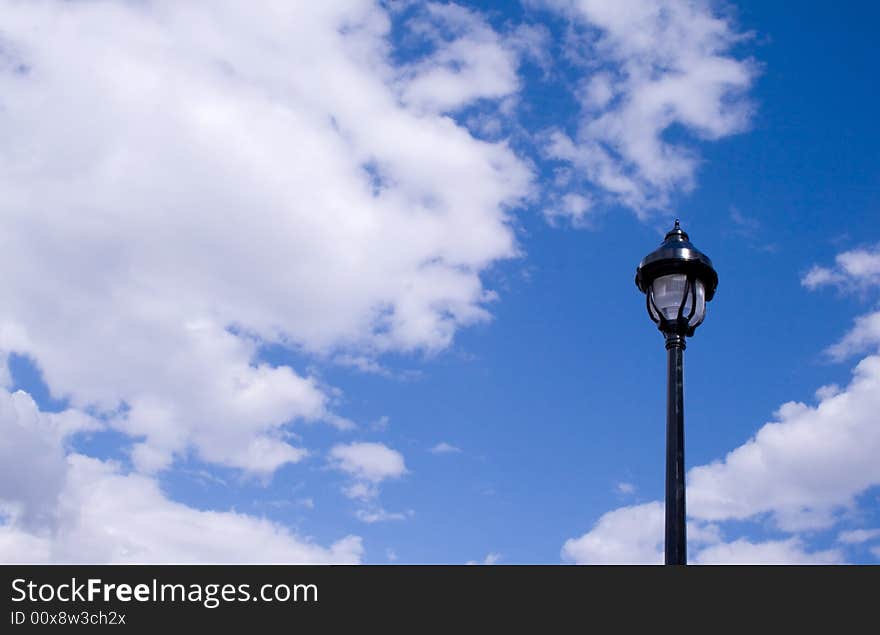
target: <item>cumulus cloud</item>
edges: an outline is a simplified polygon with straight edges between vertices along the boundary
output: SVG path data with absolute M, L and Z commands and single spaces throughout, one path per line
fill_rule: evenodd
M 551 8 L 565 14 L 572 23 L 568 43 L 568 58 L 590 73 L 576 93 L 581 107 L 580 123 L 573 137 L 560 129 L 549 131 L 545 148 L 550 157 L 571 163 L 584 179 L 617 202 L 627 205 L 644 217 L 651 209 L 664 207 L 673 191 L 690 189 L 700 160 L 695 151 L 680 141 L 670 141 L 666 133 L 677 126 L 700 139 L 717 139 L 743 130 L 747 126 L 752 108 L 744 96 L 757 71 L 753 61 L 737 59 L 731 51 L 745 37 L 728 18 L 715 14 L 709 1 L 641 0 L 610 2 L 599 0 L 532 0 L 532 4 Z M 567 214 L 580 221 L 587 208 L 582 205 L 563 204 L 552 208 L 555 216 Z
M 64 451 L 66 439 L 76 428 L 58 423 L 63 419 L 79 419 L 85 426 L 93 427 L 87 417 L 75 412 L 49 414 L 40 412 L 26 393 L 0 391 L 0 562 L 171 563 L 208 562 L 323 563 L 359 563 L 363 551 L 360 537 L 347 536 L 325 548 L 271 521 L 233 512 L 195 509 L 167 499 L 153 477 L 123 471 L 118 464 Z
M 604 514 L 590 531 L 580 537 L 566 541 L 562 550 L 563 560 L 580 564 L 663 564 L 664 516 L 663 503 L 652 502 L 640 505 L 620 508 Z M 799 538 L 753 542 L 743 539 L 725 542 L 718 526 L 713 524 L 688 522 L 688 534 L 689 562 L 696 564 L 825 564 L 843 562 L 843 555 L 839 550 L 809 551 Z
M 202 511 L 171 501 L 161 492 L 155 480 L 138 474 L 121 475 L 112 465 L 74 454 L 70 459 L 70 483 L 63 493 L 61 512 L 62 525 L 53 536 L 50 554 L 51 561 L 110 562 L 252 562 L 275 563 L 358 563 L 362 554 L 361 539 L 355 536 L 348 536 L 325 548 L 294 535 L 287 529 L 273 522 L 234 512 Z
M 698 552 L 695 563 L 700 564 L 767 564 L 835 564 L 843 561 L 843 555 L 837 550 L 830 550 L 807 552 L 802 541 L 797 538 L 790 538 L 785 540 L 769 541 L 754 543 L 743 539 L 739 539 L 730 543 L 723 543 L 711 546 Z
M 450 115 L 477 104 L 510 114 L 519 92 L 518 60 L 526 55 L 547 70 L 547 31 L 522 25 L 500 37 L 477 12 L 451 4 L 427 3 L 400 27 L 423 44 L 403 62 L 392 47 L 390 9 L 373 0 L 251 4 L 222 0 L 205 6 L 178 2 L 75 2 L 36 0 L 0 5 L 0 179 L 1 253 L 0 358 L 26 354 L 39 368 L 51 393 L 69 408 L 59 416 L 29 410 L 18 419 L 55 432 L 33 436 L 13 431 L 0 449 L 11 457 L 30 457 L 42 479 L 5 493 L 0 546 L 40 560 L 84 557 L 117 561 L 248 559 L 225 541 L 234 535 L 267 545 L 251 559 L 343 561 L 360 557 L 358 538 L 321 548 L 259 518 L 187 508 L 164 497 L 153 476 L 183 457 L 264 476 L 315 453 L 292 437 L 293 424 L 322 421 L 346 430 L 354 425 L 334 410 L 336 392 L 308 369 L 265 362 L 265 347 L 278 346 L 381 375 L 388 371 L 375 360 L 383 353 L 437 352 L 449 346 L 459 328 L 490 319 L 488 306 L 496 297 L 481 276 L 494 263 L 520 255 L 510 212 L 535 194 L 534 168 L 496 131 L 487 142 Z M 749 65 L 724 55 L 737 36 L 728 24 L 699 8 L 666 8 L 662 21 L 646 13 L 638 28 L 657 23 L 646 49 L 635 45 L 634 35 L 600 8 L 558 3 L 571 17 L 605 33 L 591 54 L 609 61 L 610 70 L 584 90 L 583 135 L 557 138 L 553 156 L 573 162 L 597 187 L 638 208 L 685 182 L 695 163 L 687 152 L 660 140 L 660 132 L 678 122 L 710 139 L 737 130 L 746 112 L 730 95 L 748 85 Z M 381 481 L 405 473 L 402 455 L 360 443 L 334 447 L 333 463 L 352 477 L 346 494 L 364 502 L 363 518 L 393 517 L 375 502 Z M 124 436 L 134 469 L 72 453 L 64 438 L 87 427 L 113 429 Z M 562 214 L 586 223 L 595 200 L 584 192 L 561 199 Z M 657 52 L 683 34 L 694 59 Z M 201 551 L 192 543 L 211 526 L 216 531 Z M 103 506 L 90 491 L 121 491 Z M 624 129 L 632 124 L 647 134 L 643 145 Z M 62 497 L 98 512 L 61 507 Z M 7 406 L 15 410 L 28 398 L 15 395 Z M 677 72 L 645 79 L 662 66 Z M 155 515 L 128 499 L 148 500 Z M 118 515 L 112 537 L 101 532 Z M 175 524 L 181 535 L 162 534 Z
M 0 68 L 0 180 L 4 231 L 0 265 L 5 300 L 0 311 L 0 349 L 32 356 L 54 394 L 68 398 L 73 406 L 111 413 L 108 424 L 140 440 L 131 455 L 137 468 L 146 472 L 167 468 L 175 457 L 192 448 L 203 461 L 266 473 L 306 455 L 288 442 L 283 429 L 293 420 L 335 420 L 327 392 L 304 372 L 259 362 L 260 347 L 271 342 L 317 354 L 373 355 L 383 351 L 438 350 L 448 345 L 458 327 L 489 318 L 480 273 L 493 262 L 518 253 L 506 211 L 531 191 L 531 172 L 504 142 L 482 142 L 439 111 L 516 90 L 515 58 L 476 14 L 449 5 L 431 6 L 419 24 L 438 30 L 433 53 L 402 68 L 395 65 L 389 43 L 390 18 L 382 6 L 369 0 L 269 4 L 257 10 L 237 2 L 212 2 L 209 12 L 188 3 L 36 2 L 2 4 L 3 38 Z
M 702 550 L 695 560 L 707 562 L 835 562 L 844 559 L 839 551 L 808 552 L 798 534 L 833 527 L 844 512 L 855 509 L 858 495 L 880 483 L 880 469 L 875 458 L 880 450 L 880 431 L 876 424 L 876 413 L 880 407 L 880 356 L 872 355 L 862 360 L 855 368 L 851 384 L 838 390 L 822 391 L 818 405 L 789 402 L 777 411 L 775 421 L 765 424 L 752 439 L 711 464 L 694 467 L 688 473 L 688 495 L 689 533 L 696 531 L 710 544 L 705 530 L 727 521 L 763 521 L 768 516 L 777 529 L 794 535 L 787 539 L 756 544 L 743 539 L 724 543 L 719 536 L 712 546 Z M 653 562 L 662 554 L 662 503 L 656 502 L 614 510 L 603 515 L 591 531 L 564 544 L 563 557 L 576 562 Z M 870 538 L 872 534 L 855 532 L 840 535 L 843 543 Z
M 567 540 L 562 549 L 563 560 L 576 563 L 605 564 L 661 564 L 663 560 L 662 546 L 664 519 L 664 509 L 662 503 L 652 502 L 647 504 L 621 508 L 605 513 L 591 530 L 580 537 Z
M 842 549 L 809 552 L 805 538 L 812 531 L 834 528 L 847 513 L 857 511 L 858 497 L 871 488 L 880 485 L 880 464 L 875 460 L 880 450 L 880 434 L 876 414 L 880 408 L 880 311 L 858 317 L 850 331 L 827 351 L 836 359 L 868 352 L 856 365 L 849 385 L 828 384 L 815 391 L 816 405 L 797 402 L 784 403 L 775 413 L 774 420 L 763 425 L 752 438 L 727 454 L 724 458 L 688 471 L 688 514 L 697 527 L 733 521 L 770 522 L 775 529 L 791 535 L 785 539 L 757 543 L 741 538 L 726 543 L 720 540 L 699 552 L 695 559 L 701 562 L 766 562 L 819 563 L 844 561 Z M 660 536 L 650 522 L 659 523 L 659 502 L 642 506 L 620 508 L 604 515 L 590 532 L 566 543 L 562 554 L 575 561 L 601 560 L 606 557 L 621 557 L 646 561 L 653 558 L 651 536 L 658 540 L 654 547 L 661 549 Z M 834 268 L 815 266 L 800 280 L 809 290 L 831 284 L 845 291 L 869 291 L 880 285 L 880 264 L 876 250 L 858 249 L 838 254 Z M 869 542 L 880 536 L 878 529 L 851 529 L 838 533 L 838 545 L 846 546 Z
M 82 421 L 84 428 L 93 428 L 99 424 L 88 425 L 88 418 L 71 411 L 61 414 L 51 414 L 40 412 L 31 396 L 19 390 L 12 394 L 0 389 L 0 498 L 2 514 L 28 528 L 35 529 L 52 523 L 61 491 L 65 484 L 67 472 L 64 443 L 67 434 L 75 432 L 77 428 L 63 427 L 59 424 L 62 419 L 76 417 Z
M 403 455 L 381 443 L 369 442 L 353 442 L 355 443 L 335 445 L 330 452 L 330 457 L 335 467 L 357 479 L 377 484 L 387 479 L 400 477 L 407 472 Z
M 880 430 L 876 424 L 876 413 L 880 407 L 880 356 L 865 357 L 856 367 L 851 383 L 840 392 L 826 397 L 815 406 L 792 402 L 783 405 L 777 413 L 777 420 L 762 427 L 751 440 L 729 453 L 722 461 L 693 468 L 688 475 L 689 512 L 696 517 L 711 520 L 744 519 L 769 512 L 780 528 L 794 531 L 809 528 L 822 528 L 834 524 L 836 511 L 854 504 L 856 496 L 871 485 L 880 484 L 880 466 L 875 459 L 880 448 Z
M 30 435 L 10 426 L 0 442 L 0 453 L 31 466 L 0 483 L 4 519 L 0 547 L 35 560 L 186 561 L 204 560 L 357 561 L 361 542 L 354 537 L 324 549 L 276 525 L 240 514 L 196 510 L 167 500 L 149 474 L 170 468 L 180 455 L 261 475 L 306 458 L 310 451 L 291 442 L 290 423 L 320 421 L 345 429 L 352 423 L 333 411 L 334 391 L 303 370 L 261 361 L 266 344 L 293 348 L 317 358 L 347 360 L 368 371 L 382 370 L 374 356 L 387 351 L 437 351 L 448 345 L 459 327 L 488 319 L 487 303 L 495 296 L 482 285 L 481 272 L 499 260 L 519 255 L 508 212 L 532 191 L 532 170 L 502 141 L 484 142 L 442 113 L 517 90 L 515 49 L 502 43 L 477 14 L 453 6 L 431 5 L 407 29 L 431 42 L 429 54 L 401 65 L 390 48 L 390 14 L 373 0 L 267 4 L 258 9 L 227 0 L 204 7 L 169 1 L 145 3 L 39 1 L 3 4 L 0 55 L 0 180 L 4 228 L 0 267 L 5 300 L 0 308 L 0 355 L 25 354 L 38 366 L 53 396 L 70 405 L 63 415 L 46 415 L 29 406 L 21 416 L 55 435 Z M 71 452 L 58 438 L 84 425 L 109 427 L 127 435 L 134 472 Z M 371 498 L 385 477 L 381 461 L 399 456 L 393 452 L 364 463 L 366 447 L 339 451 L 339 465 L 354 468 L 352 494 Z M 0 405 L 12 413 L 30 398 L 17 394 Z
M 603 514 L 591 530 L 578 538 L 568 539 L 562 549 L 562 556 L 565 561 L 582 564 L 663 564 L 664 520 L 665 516 L 663 503 L 654 501 L 644 504 L 622 507 Z M 718 528 L 710 524 L 688 523 L 688 539 L 690 547 L 721 542 Z

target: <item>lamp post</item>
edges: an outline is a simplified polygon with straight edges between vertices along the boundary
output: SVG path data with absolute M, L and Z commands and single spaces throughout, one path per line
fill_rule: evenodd
M 694 247 L 676 218 L 674 228 L 667 233 L 660 247 L 646 256 L 638 266 L 635 281 L 639 289 L 645 294 L 648 313 L 665 337 L 668 358 L 667 377 L 667 430 L 665 528 L 665 565 L 686 565 L 686 529 L 683 401 L 683 352 L 686 346 L 685 338 L 692 336 L 705 317 L 706 304 L 714 295 L 719 280 L 710 259 Z

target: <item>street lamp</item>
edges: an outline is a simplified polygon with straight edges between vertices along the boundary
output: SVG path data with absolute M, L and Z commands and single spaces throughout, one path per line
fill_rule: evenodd
M 685 338 L 692 336 L 705 317 L 706 303 L 713 298 L 719 280 L 710 259 L 694 247 L 676 218 L 674 228 L 667 233 L 660 247 L 646 256 L 638 266 L 635 281 L 641 292 L 645 293 L 648 313 L 665 337 L 668 354 L 667 393 L 666 501 L 665 514 L 665 564 L 686 565 L 686 530 L 683 407 L 683 352 L 686 346 Z

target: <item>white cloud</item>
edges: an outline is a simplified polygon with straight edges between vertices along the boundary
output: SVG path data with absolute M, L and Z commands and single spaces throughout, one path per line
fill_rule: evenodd
M 663 503 L 657 501 L 639 505 L 619 508 L 603 515 L 592 529 L 581 537 L 569 540 L 563 545 L 562 556 L 564 560 L 580 564 L 659 564 L 663 563 L 664 511 Z M 778 541 L 752 542 L 742 539 L 725 543 L 718 527 L 713 524 L 688 522 L 688 537 L 689 562 L 696 564 L 788 564 L 833 563 L 842 561 L 842 554 L 836 550 L 807 552 L 801 540 L 794 538 Z
M 582 109 L 580 126 L 574 139 L 557 129 L 548 136 L 547 151 L 551 157 L 572 163 L 591 184 L 611 194 L 613 198 L 644 215 L 651 209 L 665 206 L 671 191 L 690 188 L 700 160 L 691 148 L 663 137 L 674 126 L 679 126 L 702 139 L 717 139 L 745 129 L 752 109 L 743 96 L 757 72 L 752 61 L 736 59 L 730 50 L 746 36 L 737 32 L 731 21 L 714 13 L 710 2 L 673 0 L 632 0 L 624 3 L 599 0 L 532 0 L 532 4 L 550 7 L 566 14 L 573 24 L 570 34 L 568 57 L 588 69 L 597 69 L 577 93 Z
M 71 410 L 56 414 L 40 412 L 30 395 L 22 391 L 10 393 L 0 388 L 0 516 L 6 515 L 25 527 L 35 529 L 53 523 L 59 497 L 67 479 L 67 464 L 64 453 L 66 437 L 79 431 L 96 429 L 100 424 L 85 414 Z
M 863 248 L 846 251 L 837 255 L 835 259 L 835 266 L 831 268 L 815 265 L 804 275 L 801 281 L 804 286 L 811 290 L 824 286 L 834 286 L 847 290 L 852 290 L 872 286 L 880 285 L 880 245 L 869 249 Z
M 566 540 L 562 550 L 563 560 L 576 563 L 607 564 L 659 564 L 663 562 L 662 542 L 663 538 L 664 510 L 662 503 L 652 502 L 645 504 L 621 508 L 604 514 L 590 531 L 578 538 Z
M 818 400 L 824 400 L 832 397 L 840 393 L 841 389 L 839 385 L 835 384 L 830 384 L 819 387 L 815 392 L 815 395 Z
M 384 480 L 391 478 L 398 478 L 407 472 L 403 455 L 381 443 L 369 442 L 356 442 L 348 444 L 340 444 L 333 447 L 329 453 L 334 466 L 338 469 L 347 473 L 357 479 L 377 484 Z
M 846 274 L 854 278 L 867 280 L 875 283 L 880 283 L 880 247 L 876 247 L 872 250 L 861 249 L 844 252 L 838 255 L 836 259 L 839 266 Z
M 461 449 L 455 446 L 444 441 L 439 443 L 432 447 L 429 451 L 434 454 L 450 454 L 461 453 Z
M 837 510 L 855 505 L 855 497 L 871 485 L 880 484 L 880 464 L 875 460 L 880 448 L 880 429 L 876 424 L 876 413 L 880 407 L 880 356 L 868 356 L 856 366 L 851 383 L 839 393 L 828 396 L 815 406 L 792 402 L 783 405 L 776 414 L 777 420 L 763 426 L 751 440 L 731 452 L 721 461 L 691 469 L 688 475 L 688 512 L 697 518 L 708 520 L 747 519 L 763 513 L 770 513 L 779 528 L 792 531 L 834 525 Z
M 411 28 L 418 29 L 434 43 L 434 50 L 428 56 L 403 71 L 407 80 L 402 92 L 403 102 L 419 111 L 439 113 L 456 110 L 479 99 L 504 97 L 516 91 L 519 87 L 517 51 L 498 35 L 478 13 L 456 4 L 426 3 L 424 18 L 412 21 Z M 528 30 L 517 32 L 515 41 L 520 49 L 533 51 L 541 33 Z
M 613 77 L 610 73 L 600 72 L 590 77 L 584 84 L 581 94 L 579 95 L 581 100 L 586 107 L 601 109 L 605 108 L 615 96 Z
M 825 286 L 833 286 L 845 292 L 866 292 L 880 287 L 880 245 L 869 249 L 858 249 L 846 251 L 836 255 L 835 266 L 831 268 L 815 265 L 801 278 L 802 286 L 812 290 Z M 826 352 L 834 359 L 839 361 L 853 355 L 875 350 L 880 346 L 880 310 L 856 318 L 854 325 L 840 340 L 828 348 Z
M 414 513 L 411 509 L 406 512 L 389 512 L 379 507 L 371 507 L 369 508 L 363 508 L 356 510 L 355 515 L 358 519 L 365 523 L 370 524 L 389 521 L 403 520 L 413 517 Z
M 838 273 L 830 269 L 815 265 L 801 278 L 801 284 L 809 289 L 814 289 L 822 286 L 840 283 L 844 281 L 844 277 Z
M 358 502 L 360 506 L 355 512 L 355 517 L 368 524 L 409 518 L 415 513 L 411 510 L 404 512 L 389 512 L 382 508 L 377 501 L 380 491 L 380 484 L 385 480 L 398 478 L 407 473 L 403 454 L 381 443 L 369 442 L 356 442 L 348 444 L 339 444 L 333 447 L 329 454 L 331 467 L 348 474 L 352 480 L 341 489 L 345 496 Z
M 806 552 L 802 541 L 796 537 L 784 540 L 753 543 L 744 539 L 740 539 L 730 543 L 722 543 L 710 546 L 698 553 L 695 564 L 769 564 L 835 564 L 843 561 L 843 556 L 839 551 L 833 550 Z
M 855 529 L 841 532 L 838 536 L 838 541 L 845 544 L 858 544 L 878 539 L 880 539 L 880 529 Z
M 742 538 L 726 543 L 720 540 L 698 553 L 697 562 L 840 562 L 845 558 L 839 549 L 809 552 L 803 547 L 810 531 L 833 528 L 846 512 L 856 511 L 858 495 L 880 484 L 880 464 L 875 460 L 880 450 L 880 428 L 876 424 L 876 414 L 880 407 L 880 353 L 869 354 L 856 365 L 851 382 L 845 387 L 833 384 L 820 387 L 815 393 L 817 405 L 794 402 L 784 403 L 775 414 L 775 420 L 762 426 L 753 437 L 720 460 L 690 469 L 687 476 L 689 517 L 698 523 L 733 521 L 771 522 L 790 537 L 757 543 Z M 614 550 L 630 557 L 646 557 L 655 531 L 634 521 L 651 509 L 650 505 L 616 510 L 603 516 L 591 532 L 565 544 L 573 559 L 602 558 L 602 550 Z M 873 252 L 858 250 L 839 254 L 834 270 L 816 267 L 801 280 L 809 289 L 832 283 L 846 290 L 874 286 L 878 281 L 878 265 Z M 880 339 L 880 311 L 858 317 L 852 330 L 827 351 L 835 358 L 877 349 Z M 880 534 L 878 529 L 853 529 L 838 533 L 840 545 L 852 545 L 876 539 Z M 620 524 L 609 533 L 607 527 Z
M 384 377 L 392 377 L 392 373 L 373 358 L 367 356 L 361 355 L 340 354 L 334 358 L 334 362 L 343 366 L 353 368 L 363 373 L 378 375 Z
M 325 548 L 297 537 L 276 523 L 233 512 L 200 511 L 171 501 L 162 494 L 156 481 L 145 476 L 119 474 L 112 465 L 74 454 L 70 459 L 70 482 L 63 492 L 61 510 L 63 524 L 53 538 L 51 561 L 124 562 L 242 562 L 287 563 L 359 562 L 362 551 L 360 538 L 349 536 Z
M 165 468 L 190 449 L 203 461 L 266 474 L 307 454 L 288 442 L 285 427 L 294 420 L 339 422 L 326 388 L 302 372 L 258 362 L 261 345 L 274 342 L 317 355 L 342 354 L 365 361 L 381 351 L 439 350 L 448 345 L 459 327 L 489 319 L 481 272 L 496 261 L 518 255 L 507 212 L 531 191 L 531 171 L 505 144 L 480 141 L 449 118 L 435 113 L 516 90 L 515 57 L 475 14 L 449 6 L 431 6 L 421 24 L 444 30 L 433 54 L 406 68 L 395 65 L 387 37 L 391 23 L 384 7 L 369 0 L 270 4 L 260 8 L 229 0 L 205 6 L 176 2 L 129 3 L 40 1 L 2 4 L 3 46 L 0 55 L 0 182 L 5 243 L 0 255 L 4 300 L 0 309 L 0 350 L 31 355 L 54 394 L 68 398 L 72 406 L 113 413 L 107 423 L 138 440 L 131 457 L 144 473 Z
M 574 227 L 581 228 L 588 226 L 590 214 L 594 209 L 594 200 L 590 197 L 582 194 L 570 193 L 566 193 L 544 210 L 545 219 L 552 225 L 556 225 L 559 219 L 567 219 Z
M 688 473 L 688 512 L 696 527 L 732 520 L 764 523 L 767 519 L 790 537 L 755 543 L 743 538 L 724 543 L 720 538 L 696 554 L 694 561 L 706 563 L 823 563 L 844 561 L 841 549 L 809 552 L 804 543 L 810 532 L 835 527 L 844 512 L 856 510 L 858 496 L 870 488 L 880 485 L 880 428 L 876 424 L 876 414 L 880 408 L 880 355 L 873 351 L 856 365 L 849 386 L 830 384 L 816 389 L 816 406 L 795 402 L 784 403 L 775 414 L 775 420 L 762 426 L 753 437 L 716 462 L 692 468 Z M 650 561 L 662 547 L 655 524 L 661 522 L 659 502 L 633 507 L 624 507 L 605 514 L 591 531 L 564 544 L 563 556 L 574 561 L 635 560 Z M 812 267 L 801 283 L 810 290 L 830 283 L 846 291 L 871 288 L 880 283 L 880 263 L 876 251 L 858 249 L 837 255 L 835 268 Z M 877 349 L 880 344 L 880 311 L 858 317 L 852 329 L 827 351 L 836 359 Z M 839 532 L 838 543 L 847 546 L 875 540 L 880 534 L 880 529 L 856 529 Z
M 51 545 L 49 539 L 17 529 L 5 524 L 0 524 L 0 559 L 5 564 L 23 564 L 46 563 L 50 558 Z
M 648 503 L 622 507 L 603 514 L 590 531 L 579 537 L 567 540 L 562 549 L 562 557 L 565 561 L 582 564 L 662 564 L 665 516 L 664 503 L 654 501 Z M 703 545 L 718 543 L 721 539 L 718 529 L 715 525 L 689 522 L 687 527 L 689 550 Z
M 844 560 L 840 550 L 807 551 L 801 532 L 830 528 L 838 522 L 842 511 L 855 509 L 857 496 L 880 483 L 880 464 L 875 460 L 880 450 L 880 429 L 876 424 L 876 413 L 880 407 L 880 355 L 866 356 L 855 368 L 852 382 L 842 389 L 818 391 L 819 403 L 815 406 L 792 402 L 783 405 L 776 414 L 776 421 L 765 424 L 752 439 L 728 453 L 724 459 L 690 469 L 688 476 L 689 541 L 709 545 L 695 550 L 694 562 L 836 562 Z M 603 515 L 589 532 L 564 544 L 563 558 L 577 562 L 657 562 L 662 555 L 663 505 L 657 502 L 615 509 Z M 724 543 L 717 523 L 731 520 L 763 522 L 769 516 L 777 528 L 792 535 L 784 539 L 755 543 L 742 538 Z M 847 544 L 874 537 L 870 531 L 841 533 L 840 542 Z
M 361 547 L 356 537 L 324 549 L 264 520 L 238 514 L 191 509 L 165 498 L 151 475 L 184 456 L 265 476 L 310 452 L 291 443 L 290 424 L 317 420 L 348 429 L 353 424 L 333 411 L 335 391 L 307 372 L 260 361 L 264 345 L 277 344 L 316 358 L 381 372 L 371 360 L 383 352 L 437 351 L 449 346 L 459 328 L 490 319 L 487 306 L 495 297 L 480 275 L 498 261 L 519 256 L 509 212 L 533 194 L 533 169 L 503 141 L 481 141 L 445 114 L 494 99 L 507 117 L 516 101 L 518 55 L 546 63 L 541 32 L 518 29 L 500 39 L 476 13 L 452 5 L 430 4 L 408 28 L 431 44 L 427 56 L 400 66 L 389 43 L 390 19 L 383 4 L 370 0 L 251 4 L 222 0 L 205 6 L 164 0 L 147 3 L 38 1 L 0 4 L 4 38 L 0 50 L 0 211 L 5 227 L 0 255 L 0 354 L 25 353 L 38 365 L 52 394 L 68 401 L 71 409 L 58 417 L 32 413 L 37 426 L 56 427 L 58 439 L 83 426 L 106 426 L 128 435 L 135 472 L 75 454 L 54 437 L 11 434 L 2 450 L 18 460 L 32 460 L 43 479 L 6 495 L 0 545 L 37 559 L 334 561 L 358 559 Z M 745 110 L 729 97 L 748 84 L 749 66 L 724 56 L 736 34 L 699 8 L 669 9 L 669 18 L 628 30 L 591 3 L 579 17 L 604 31 L 595 55 L 615 63 L 606 86 L 591 88 L 583 128 L 569 157 L 594 183 L 636 207 L 687 181 L 695 163 L 687 152 L 660 141 L 660 132 L 678 122 L 706 137 L 723 136 L 742 126 Z M 353 478 L 346 492 L 363 501 L 375 500 L 380 482 L 406 472 L 402 455 L 350 446 L 333 460 Z M 592 198 L 563 200 L 573 219 L 586 218 Z M 670 24 L 650 34 L 648 48 L 636 46 L 639 28 Z M 648 81 L 644 73 L 662 65 L 679 72 Z M 682 39 L 693 60 L 667 44 Z M 106 501 L 92 500 L 91 491 L 105 491 Z
M 187 562 L 255 562 L 278 563 L 359 562 L 362 554 L 361 538 L 348 536 L 326 548 L 294 534 L 274 522 L 234 512 L 198 510 L 167 499 L 154 478 L 133 473 L 125 474 L 118 465 L 74 453 L 64 454 L 65 436 L 74 431 L 70 426 L 58 426 L 59 419 L 81 417 L 78 413 L 68 411 L 59 415 L 41 413 L 27 394 L 0 392 L 0 562 L 182 563 Z
M 355 481 L 343 487 L 342 492 L 346 497 L 366 503 L 370 502 L 379 496 L 379 488 L 375 485 L 362 481 Z
M 828 348 L 827 352 L 834 360 L 841 360 L 853 355 L 877 348 L 880 344 L 880 311 L 857 317 L 852 328 L 846 333 L 842 339 Z

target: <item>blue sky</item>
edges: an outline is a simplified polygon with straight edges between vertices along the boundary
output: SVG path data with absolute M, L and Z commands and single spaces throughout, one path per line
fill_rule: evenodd
M 365 0 L 256 10 L 230 3 L 192 10 L 170 3 L 3 4 L 1 125 L 9 141 L 2 153 L 6 308 L 0 308 L 0 346 L 10 370 L 0 409 L 5 487 L 0 485 L 0 557 L 7 561 L 234 561 L 456 563 L 656 562 L 661 560 L 666 354 L 633 280 L 636 265 L 677 218 L 719 270 L 719 289 L 684 358 L 691 559 L 698 562 L 877 562 L 880 557 L 880 431 L 875 415 L 880 386 L 878 155 L 872 32 L 879 9 L 870 3 L 800 3 L 795 17 L 785 3 L 581 2 L 372 3 Z

